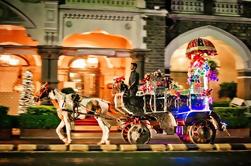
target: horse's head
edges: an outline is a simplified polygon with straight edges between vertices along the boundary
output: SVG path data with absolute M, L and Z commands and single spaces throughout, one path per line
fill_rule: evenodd
M 49 89 L 48 82 L 44 83 L 46 84 L 41 85 L 40 89 L 36 92 L 35 91 L 34 98 L 35 102 L 38 102 L 39 100 L 47 95 L 48 95 Z

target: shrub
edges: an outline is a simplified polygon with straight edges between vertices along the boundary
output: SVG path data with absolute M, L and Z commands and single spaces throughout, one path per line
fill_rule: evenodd
M 234 99 L 232 98 L 236 97 L 237 89 L 237 83 L 233 82 L 224 82 L 220 84 L 219 96 L 220 98 L 225 97 L 229 97 L 230 99 Z
M 43 129 L 56 128 L 58 125 L 60 121 L 57 115 L 56 110 L 53 106 L 33 106 L 28 108 L 27 113 L 24 113 L 20 115 L 19 120 L 19 124 L 20 128 L 29 129 L 38 129 L 36 128 Z
M 0 104 L 0 118 L 2 116 L 6 116 L 8 112 L 9 108 L 5 106 L 1 106 Z
M 27 108 L 27 112 L 28 114 L 39 115 L 54 114 L 56 115 L 57 114 L 56 112 L 56 108 L 52 106 L 42 105 L 38 106 L 32 106 Z
M 12 121 L 13 121 L 12 116 L 8 115 L 4 115 L 6 116 L 1 116 L 0 119 L 0 129 L 11 129 L 13 125 L 11 124 L 13 124 Z
M 9 108 L 5 106 L 0 106 L 0 129 L 8 129 L 12 128 L 13 120 L 12 116 L 11 116 L 7 114 L 9 110 Z
M 229 107 L 230 101 L 220 101 L 218 102 L 213 102 L 213 107 Z
M 250 117 L 247 116 L 247 114 L 250 110 L 246 107 L 215 107 L 214 110 L 228 126 L 228 128 L 245 128 L 250 127 L 251 124 Z

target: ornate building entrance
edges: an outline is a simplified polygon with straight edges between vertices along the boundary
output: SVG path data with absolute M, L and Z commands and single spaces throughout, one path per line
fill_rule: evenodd
M 173 39 L 166 48 L 165 57 L 165 64 L 166 68 L 170 69 L 172 77 L 177 81 L 186 87 L 187 73 L 189 62 L 185 55 L 185 49 L 187 46 L 187 42 L 191 40 L 196 38 L 201 37 L 208 39 L 214 44 L 219 55 L 211 59 L 216 62 L 219 67 L 219 82 L 209 85 L 214 89 L 213 93 L 214 99 L 218 100 L 218 91 L 220 87 L 219 84 L 223 82 L 238 82 L 237 92 L 237 96 L 244 98 L 249 98 L 251 93 L 251 89 L 246 85 L 250 84 L 250 78 L 247 73 L 249 72 L 250 66 L 250 57 L 251 53 L 245 44 L 240 40 L 236 37 L 229 33 L 219 28 L 212 26 L 201 26 L 203 27 L 196 28 L 186 32 Z
M 111 90 L 111 85 L 114 77 L 122 76 L 129 77 L 131 58 L 129 57 L 114 57 L 109 55 L 112 50 L 123 49 L 127 50 L 132 49 L 131 42 L 123 36 L 119 35 L 110 34 L 104 31 L 97 30 L 95 31 L 75 34 L 67 36 L 62 42 L 62 46 L 67 47 L 81 47 L 90 48 L 89 53 L 83 54 L 70 56 L 62 55 L 59 59 L 58 65 L 59 81 L 59 87 L 61 88 L 70 87 L 74 88 L 77 92 L 83 96 L 92 97 L 99 97 L 112 101 Z M 96 55 L 90 51 L 91 48 L 100 48 L 104 49 L 103 51 L 99 49 L 102 55 Z M 106 50 L 106 49 L 113 48 L 110 50 Z
M 36 88 L 39 88 L 41 82 L 48 82 L 53 87 L 57 87 L 60 89 L 68 87 L 74 88 L 80 95 L 90 97 L 99 97 L 110 101 L 112 100 L 111 89 L 111 85 L 114 77 L 123 75 L 128 78 L 130 73 L 130 62 L 136 62 L 139 66 L 139 71 L 143 76 L 143 66 L 145 50 L 131 48 L 130 41 L 123 37 L 109 34 L 103 31 L 80 34 L 80 37 L 74 37 L 70 36 L 63 41 L 62 46 L 37 45 L 38 43 L 32 40 L 25 32 L 25 28 L 14 26 L 7 26 L 8 32 L 7 34 L 12 34 L 12 37 L 3 38 L 0 47 L 1 62 L 0 73 L 3 75 L 7 72 L 6 78 L 1 76 L 1 83 L 5 83 L 4 78 L 11 82 L 0 87 L 2 99 L 11 98 L 7 96 L 16 96 L 14 103 L 18 104 L 18 93 L 15 92 L 22 81 L 22 72 L 29 70 L 33 73 L 34 77 L 33 81 Z M 6 101 L 1 101 L 1 103 L 10 107 L 15 105 Z M 3 95 L 7 91 L 12 94 Z M 1 32 L 2 35 L 7 32 Z M 18 109 L 14 108 L 12 109 L 16 111 Z M 16 32 L 17 29 L 21 31 Z M 86 37 L 89 37 L 87 41 Z

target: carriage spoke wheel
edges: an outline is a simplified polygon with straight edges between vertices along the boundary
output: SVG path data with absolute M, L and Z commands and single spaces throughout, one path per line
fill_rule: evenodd
M 127 124 L 122 130 L 121 134 L 124 141 L 124 142 L 129 143 L 128 136 L 127 137 L 129 129 L 131 128 L 131 124 Z
M 145 125 L 141 124 L 136 124 L 138 125 L 132 125 L 128 132 L 128 137 L 129 143 L 134 144 L 145 144 L 149 142 L 151 136 L 150 131 Z
M 188 127 L 188 132 L 189 138 L 192 143 L 213 143 L 215 139 L 216 134 L 216 130 L 212 123 L 211 122 L 207 120 L 202 120 L 204 121 L 198 121 L 193 124 L 193 125 Z

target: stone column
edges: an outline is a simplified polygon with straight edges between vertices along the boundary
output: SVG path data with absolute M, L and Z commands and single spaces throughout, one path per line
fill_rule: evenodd
M 133 51 L 131 53 L 132 63 L 136 63 L 137 65 L 137 71 L 139 74 L 139 78 L 142 79 L 143 79 L 144 75 L 144 59 L 146 52 L 146 50 L 138 49 L 133 49 Z
M 246 100 L 250 100 L 251 98 L 251 69 L 246 69 L 248 70 L 240 70 L 238 71 L 237 84 L 238 82 L 237 87 L 237 96 L 241 98 Z
M 59 46 L 55 46 L 42 45 L 38 46 L 38 52 L 41 57 L 42 61 L 41 80 L 43 82 L 48 82 L 50 87 L 57 88 L 58 80 L 58 60 L 61 53 L 61 47 Z

